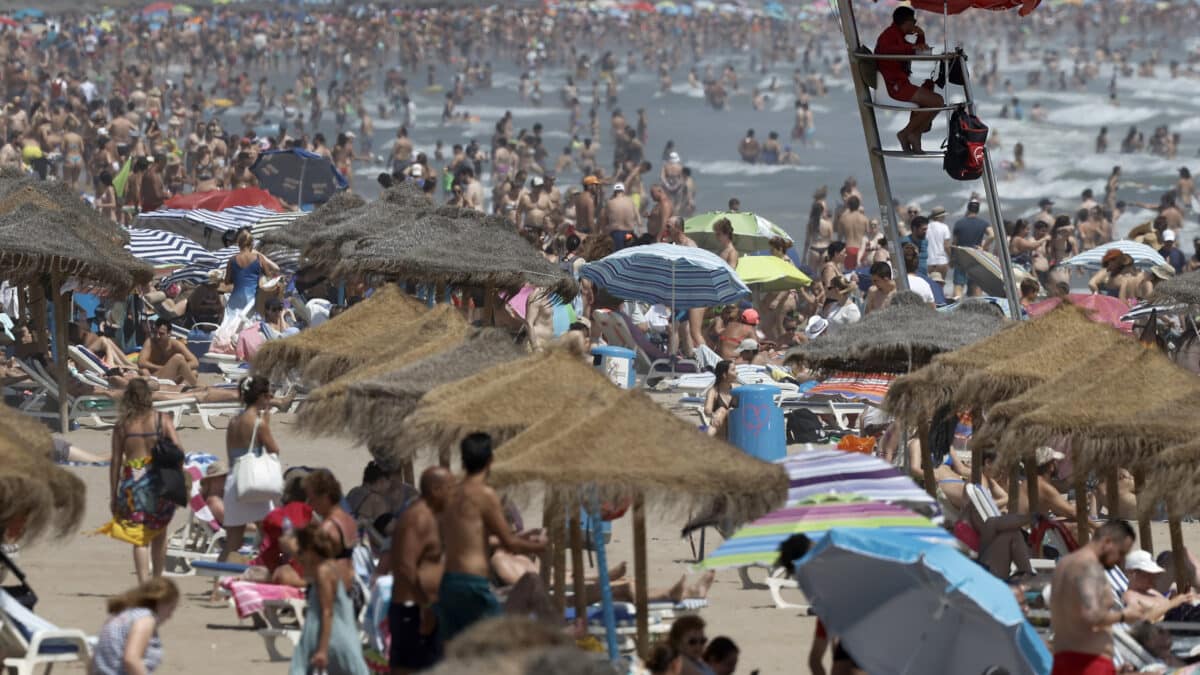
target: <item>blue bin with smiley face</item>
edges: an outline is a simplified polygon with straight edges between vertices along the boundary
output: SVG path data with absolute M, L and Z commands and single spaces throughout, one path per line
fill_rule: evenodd
M 781 392 L 778 387 L 762 384 L 740 386 L 732 390 L 735 404 L 729 414 L 727 440 L 748 454 L 766 461 L 776 461 L 787 456 L 786 423 L 782 410 L 775 402 L 775 397 Z

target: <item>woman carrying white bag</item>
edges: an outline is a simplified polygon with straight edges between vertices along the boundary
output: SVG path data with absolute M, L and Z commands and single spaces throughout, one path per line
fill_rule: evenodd
M 282 470 L 278 457 L 279 449 L 271 431 L 269 410 L 272 404 L 271 384 L 267 378 L 260 376 L 250 376 L 240 381 L 239 388 L 245 409 L 231 421 L 227 429 L 226 442 L 229 464 L 231 468 L 224 495 L 225 517 L 223 524 L 226 534 L 225 545 L 218 559 L 223 562 L 242 546 L 247 525 L 253 522 L 260 525 L 264 517 L 273 509 L 281 494 L 283 485 Z

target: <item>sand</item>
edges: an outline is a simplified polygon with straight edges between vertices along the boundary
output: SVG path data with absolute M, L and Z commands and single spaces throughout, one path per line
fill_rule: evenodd
M 95 634 L 105 620 L 104 599 L 135 584 L 130 546 L 108 538 L 81 533 L 66 541 L 41 543 L 22 551 L 20 561 L 40 599 L 38 613 L 53 623 Z M 710 593 L 710 604 L 702 613 L 709 637 L 729 635 L 741 648 L 740 674 L 758 671 L 763 675 L 804 673 L 814 622 L 799 609 L 776 609 L 766 589 L 744 590 L 735 570 L 719 571 Z M 238 619 L 233 608 L 208 601 L 211 579 L 176 576 L 184 597 L 174 617 L 160 629 L 166 658 L 160 672 L 197 675 L 232 672 L 268 673 L 285 671 L 285 663 L 270 663 L 262 641 L 247 622 Z M 369 453 L 339 438 L 314 438 L 296 433 L 294 416 L 278 415 L 273 426 L 286 464 L 330 467 L 346 489 L 358 484 Z M 651 513 L 648 519 L 651 587 L 667 587 L 688 571 L 693 558 L 687 540 L 679 538 L 680 516 Z M 83 524 L 88 532 L 107 522 L 107 467 L 76 467 L 71 469 L 87 482 L 89 507 Z M 197 417 L 186 416 L 179 434 L 186 450 L 210 452 L 224 457 L 224 431 L 204 432 Z M 609 553 L 610 564 L 633 559 L 630 517 L 615 522 Z M 96 453 L 106 453 L 111 438 L 108 430 L 78 430 L 67 435 L 73 443 Z M 1189 547 L 1200 545 L 1200 528 L 1188 523 L 1183 527 Z M 1165 523 L 1155 523 L 1154 537 L 1160 550 L 1168 543 Z M 540 523 L 540 511 L 530 507 L 524 514 L 527 523 Z M 719 544 L 720 536 L 709 530 L 706 547 L 710 552 Z M 796 590 L 784 595 L 794 602 L 803 602 Z M 177 512 L 173 527 L 182 526 L 185 513 Z M 64 668 L 61 672 L 83 672 L 83 668 Z

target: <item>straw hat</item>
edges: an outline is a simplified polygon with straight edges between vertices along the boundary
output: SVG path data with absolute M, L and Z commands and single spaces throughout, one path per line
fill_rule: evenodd
M 1175 275 L 1175 269 L 1169 264 L 1158 264 L 1150 268 L 1151 274 L 1160 279 L 1165 280 L 1169 279 Z
M 229 471 L 227 464 L 224 461 L 216 460 L 209 465 L 206 470 L 204 476 L 205 479 L 211 478 L 215 478 L 228 475 Z

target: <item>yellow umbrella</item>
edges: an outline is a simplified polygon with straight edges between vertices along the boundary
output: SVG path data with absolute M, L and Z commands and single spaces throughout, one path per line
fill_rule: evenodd
M 744 283 L 761 292 L 774 292 L 801 288 L 811 284 L 812 280 L 789 261 L 772 255 L 740 257 L 736 272 Z

